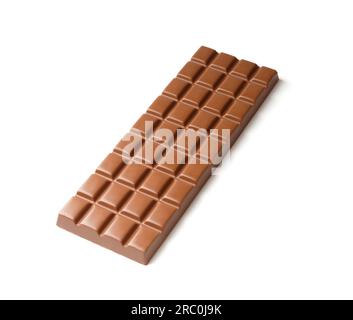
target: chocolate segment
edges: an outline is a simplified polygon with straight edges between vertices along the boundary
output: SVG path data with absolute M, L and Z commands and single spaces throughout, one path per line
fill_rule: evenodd
M 143 264 L 147 264 L 212 173 L 212 168 L 219 163 L 214 159 L 221 158 L 222 148 L 225 144 L 220 130 L 227 129 L 230 134 L 230 146 L 234 143 L 278 80 L 277 71 L 266 67 L 260 67 L 256 64 L 246 60 L 239 60 L 231 55 L 217 52 L 210 48 L 201 46 L 163 91 L 136 122 L 126 136 L 118 142 L 113 151 L 105 157 L 96 170 L 79 189 L 59 213 L 57 225 L 73 233 Z M 186 131 L 179 133 L 180 129 L 199 130 L 196 139 L 188 137 Z M 146 133 L 146 123 L 153 123 L 153 128 Z M 149 146 L 152 146 L 152 161 Z

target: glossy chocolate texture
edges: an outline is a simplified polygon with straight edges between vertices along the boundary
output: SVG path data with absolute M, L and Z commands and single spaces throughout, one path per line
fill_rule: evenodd
M 132 151 L 124 148 L 128 142 L 121 140 L 114 149 L 102 162 L 95 171 L 79 189 L 77 193 L 60 211 L 57 222 L 58 226 L 143 264 L 147 264 L 207 180 L 211 175 L 213 163 L 207 159 L 206 163 L 164 164 L 155 163 L 145 164 L 126 164 L 121 157 L 125 155 L 132 155 Z M 182 153 L 178 147 L 179 142 L 176 136 L 176 130 L 186 128 L 211 130 L 225 128 L 230 130 L 230 144 L 233 144 L 278 80 L 277 71 L 266 67 L 259 67 L 254 63 L 244 60 L 239 60 L 233 56 L 202 46 L 185 65 L 135 124 L 128 135 L 140 133 L 144 136 L 142 150 L 149 140 L 155 144 L 167 143 L 168 147 L 167 153 Z M 144 132 L 144 124 L 146 120 L 153 121 L 154 129 L 165 128 L 174 132 L 169 142 L 164 137 L 152 132 L 148 133 Z M 200 157 L 200 146 L 194 145 L 192 157 Z M 216 134 L 211 137 L 217 141 L 221 138 Z M 145 157 L 142 151 L 140 157 Z

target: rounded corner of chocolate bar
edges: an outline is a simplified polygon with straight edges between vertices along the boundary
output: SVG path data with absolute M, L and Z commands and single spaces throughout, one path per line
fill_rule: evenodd
M 148 265 L 151 259 L 152 258 L 144 258 L 143 260 L 139 261 L 138 262 L 143 265 L 146 266 Z
M 279 80 L 280 82 L 280 78 L 277 70 L 271 69 L 274 71 L 274 75 L 272 81 L 274 86 Z
M 70 219 L 64 215 L 60 213 L 59 212 L 56 222 L 56 226 L 62 229 L 69 230 L 76 225 L 75 224 L 71 219 Z
M 280 81 L 279 74 L 277 70 L 271 68 L 267 68 L 274 73 L 273 74 L 273 75 L 268 86 L 270 88 L 274 87 L 275 84 L 279 81 Z
M 57 227 L 61 227 L 60 224 L 60 214 L 58 214 L 56 221 L 56 225 Z

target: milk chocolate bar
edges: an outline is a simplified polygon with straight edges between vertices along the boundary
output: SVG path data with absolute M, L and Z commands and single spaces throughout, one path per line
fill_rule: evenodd
M 59 213 L 57 225 L 73 233 L 143 264 L 147 264 L 205 183 L 212 174 L 212 168 L 220 163 L 214 159 L 222 159 L 224 146 L 233 144 L 278 80 L 277 71 L 266 67 L 261 67 L 246 60 L 239 60 L 232 55 L 221 53 L 206 47 L 200 47 L 192 57 L 132 127 L 130 132 L 119 141 L 112 152 L 103 160 L 96 170 L 79 189 Z M 188 131 L 196 133 L 196 138 L 188 135 Z

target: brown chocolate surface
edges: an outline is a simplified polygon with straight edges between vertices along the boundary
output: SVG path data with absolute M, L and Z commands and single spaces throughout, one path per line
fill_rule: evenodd
M 278 80 L 277 71 L 266 67 L 259 67 L 254 63 L 244 60 L 239 60 L 232 56 L 201 46 L 164 90 L 132 127 L 131 132 L 127 134 L 129 141 L 121 140 L 114 149 L 102 162 L 96 170 L 79 189 L 77 193 L 60 212 L 57 221 L 58 226 L 143 264 L 147 264 L 211 174 L 214 154 L 201 152 L 206 144 L 214 143 L 220 148 L 223 144 L 220 134 L 210 131 L 214 129 L 230 129 L 230 144 L 233 144 Z M 141 160 L 147 160 L 149 142 L 155 147 L 161 146 L 159 157 L 177 156 L 186 159 L 185 163 L 160 163 L 155 159 L 141 163 L 125 163 L 123 157 L 128 155 Z M 187 140 L 185 145 L 181 146 L 181 136 L 177 136 L 177 129 L 204 129 L 211 139 L 205 142 Z M 134 149 L 126 147 L 138 133 L 143 136 L 142 142 Z M 154 125 L 152 132 L 145 132 L 145 121 L 152 121 Z M 158 129 L 171 129 L 172 137 L 164 137 Z M 204 159 L 204 163 L 191 163 L 187 161 L 191 159 Z M 186 150 L 192 151 L 185 157 Z

